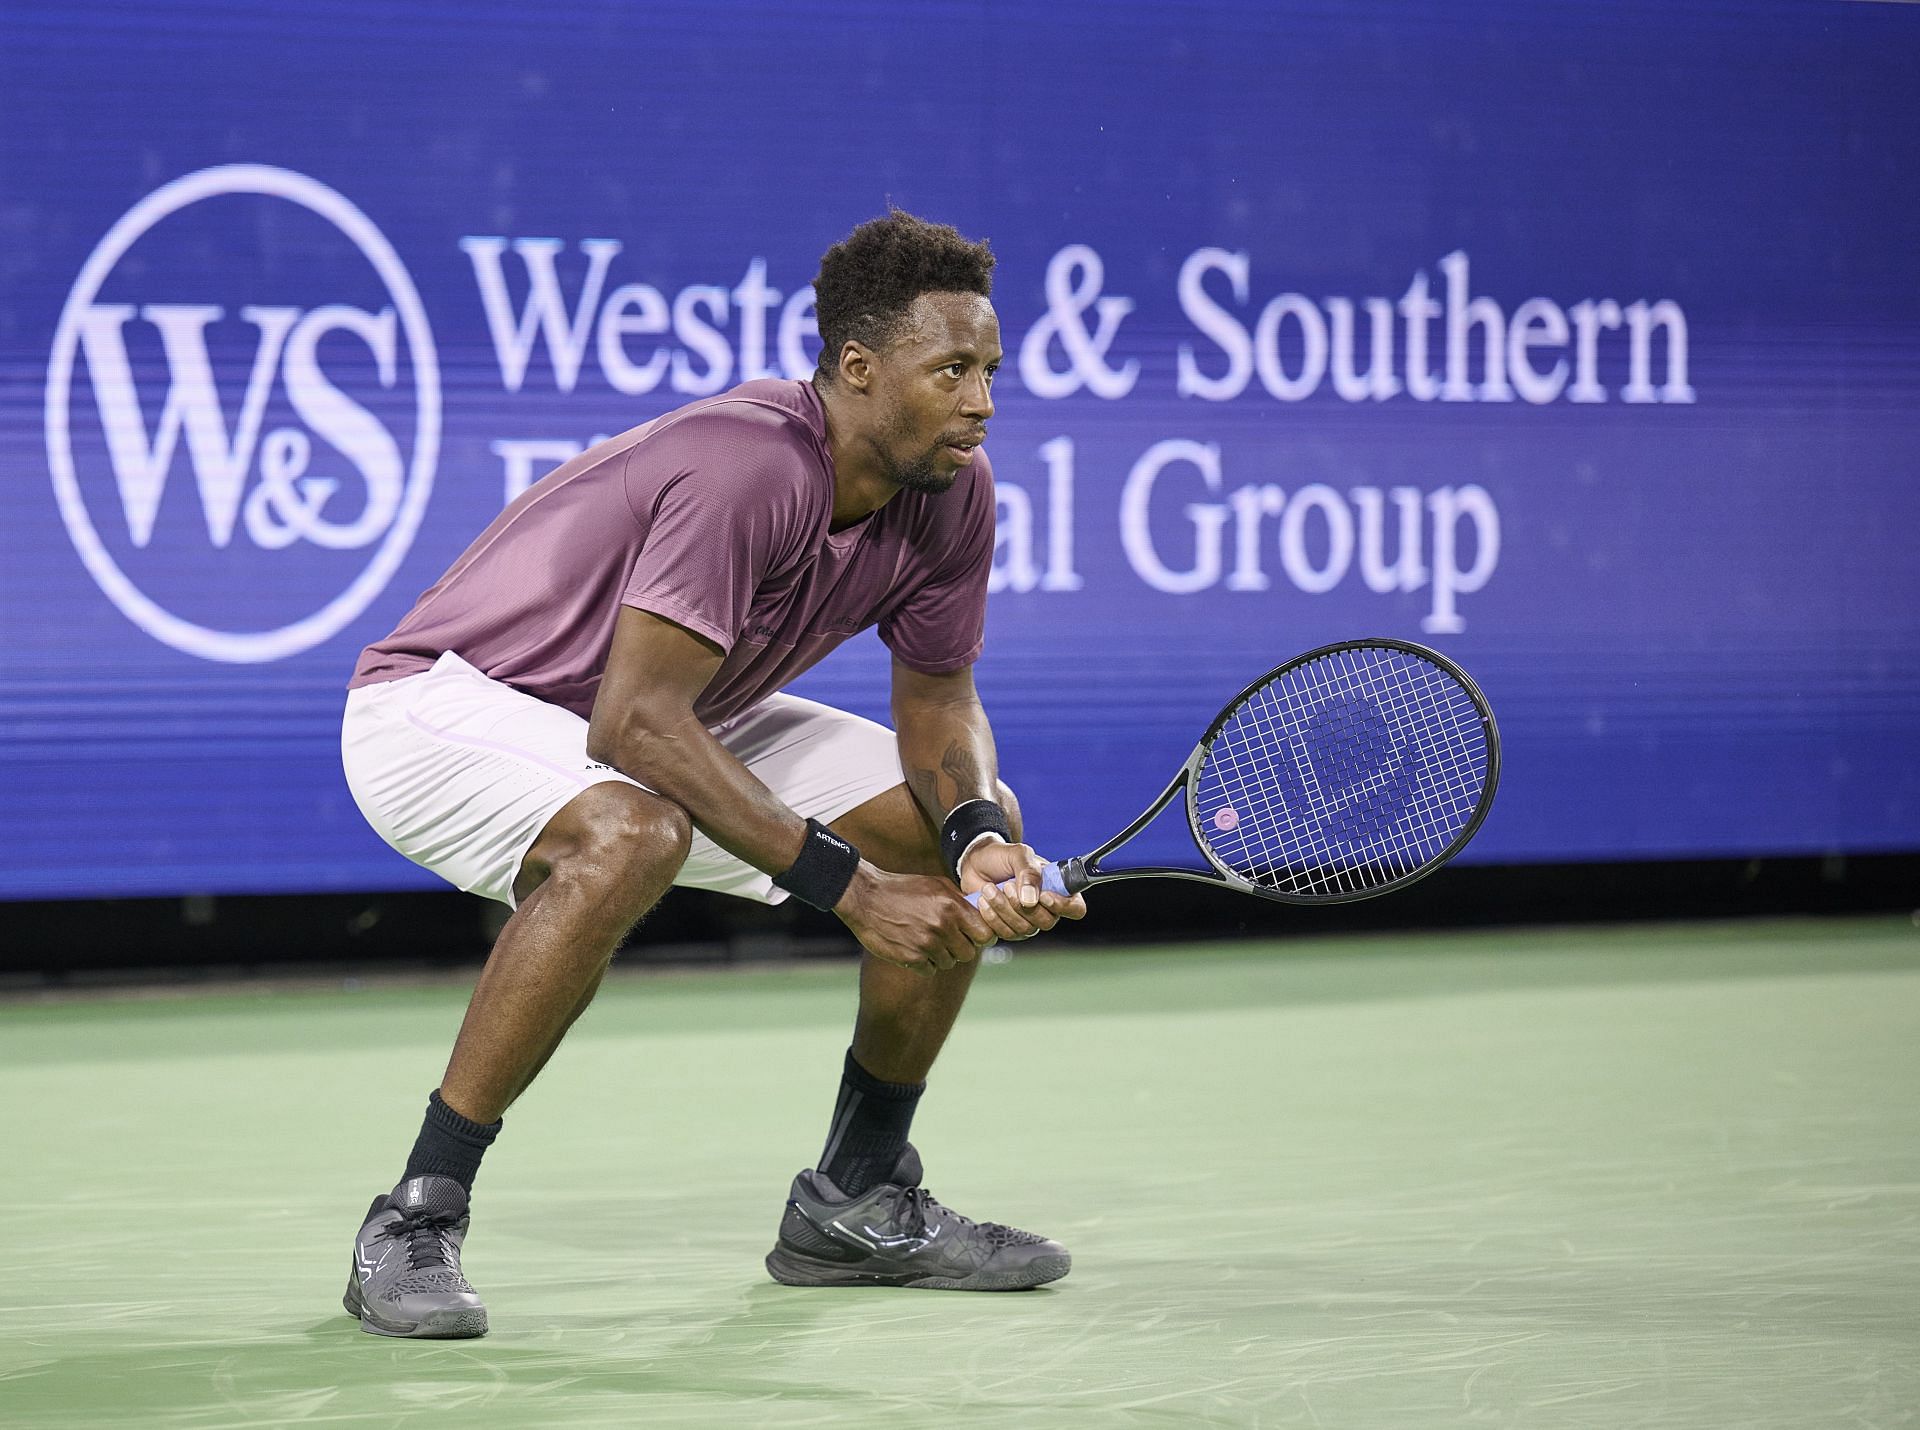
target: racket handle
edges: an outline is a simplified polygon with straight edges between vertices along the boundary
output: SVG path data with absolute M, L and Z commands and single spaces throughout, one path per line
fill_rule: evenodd
M 1046 861 L 1043 868 L 1042 886 L 1044 890 L 1065 897 L 1069 895 L 1061 865 L 1052 861 Z M 974 907 L 979 907 L 982 890 L 965 896 Z M 1002 889 L 1011 889 L 1017 881 L 1009 880 L 998 885 Z

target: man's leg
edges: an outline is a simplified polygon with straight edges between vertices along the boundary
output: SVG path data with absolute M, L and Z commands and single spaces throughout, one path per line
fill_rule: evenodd
M 940 972 L 910 970 L 863 952 L 859 978 L 860 1001 L 852 1044 L 844 1058 L 841 1086 L 817 1168 L 849 1197 L 890 1180 L 908 1143 L 911 1124 L 927 1076 L 956 1019 L 976 973 L 977 959 Z M 877 866 L 892 872 L 944 877 L 946 872 L 935 829 L 905 784 L 889 789 L 830 824 Z M 1009 791 L 1002 787 L 1011 819 L 1017 819 Z
M 550 821 L 524 859 L 514 888 L 518 907 L 501 932 L 477 984 L 442 1082 L 440 1094 L 448 1106 L 473 1122 L 496 1121 L 532 1081 L 589 1001 L 624 934 L 663 896 L 686 857 L 692 827 L 685 813 L 672 803 L 628 784 L 605 782 L 583 791 Z
M 1014 1228 L 962 1218 L 923 1193 L 918 1155 L 907 1145 L 910 1123 L 925 1080 L 955 1021 L 976 972 L 974 961 L 924 976 L 865 955 L 861 966 L 859 1013 L 828 1138 L 817 1168 L 796 1177 L 767 1269 L 777 1280 L 793 1286 L 878 1285 L 961 1290 L 1020 1290 L 1046 1284 L 1068 1274 L 1072 1259 L 1061 1244 Z M 870 800 L 831 825 L 875 863 L 894 872 L 947 875 L 935 831 L 903 784 Z M 1020 829 L 1017 805 L 1004 785 L 998 791 L 1016 838 Z
M 516 911 L 502 931 L 478 981 L 439 1091 L 434 1093 L 401 1181 L 390 1195 L 375 1200 L 355 1242 L 355 1269 L 344 1302 L 367 1330 L 399 1337 L 463 1337 L 485 1334 L 487 1312 L 459 1269 L 471 1189 L 482 1155 L 499 1130 L 501 1114 L 531 1082 L 586 1007 L 624 933 L 663 895 L 686 858 L 692 826 L 680 808 L 632 785 L 605 781 L 579 793 L 549 820 L 523 860 L 515 882 Z
M 860 971 L 860 1007 L 851 1051 L 855 1060 L 874 1077 L 897 1085 L 924 1082 L 957 1017 L 977 970 L 977 959 L 941 973 L 920 974 L 865 954 Z M 830 825 L 879 867 L 892 872 L 948 877 L 936 830 L 906 786 L 900 785 L 854 809 Z M 1011 791 L 1002 783 L 998 791 L 1016 841 L 1021 835 L 1020 811 Z

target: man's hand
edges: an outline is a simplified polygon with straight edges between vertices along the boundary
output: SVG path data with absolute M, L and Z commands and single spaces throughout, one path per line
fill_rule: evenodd
M 1022 940 L 1054 927 L 1060 918 L 1085 918 L 1087 907 L 1081 894 L 1064 897 L 1042 889 L 1043 861 L 1030 846 L 983 838 L 963 857 L 960 872 L 962 893 L 981 892 L 979 912 L 999 939 Z M 1013 887 L 1003 890 L 998 885 L 1012 879 Z
M 980 949 L 994 941 L 995 933 L 987 921 L 943 879 L 885 872 L 863 861 L 834 911 L 868 951 L 885 961 L 927 976 L 975 959 Z

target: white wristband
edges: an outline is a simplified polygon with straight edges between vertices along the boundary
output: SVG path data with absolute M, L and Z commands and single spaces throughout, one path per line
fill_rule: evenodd
M 979 833 L 962 851 L 959 859 L 956 863 L 958 867 L 963 869 L 967 860 L 975 849 L 979 847 L 983 842 L 1004 843 L 1008 842 L 996 832 L 990 830 Z

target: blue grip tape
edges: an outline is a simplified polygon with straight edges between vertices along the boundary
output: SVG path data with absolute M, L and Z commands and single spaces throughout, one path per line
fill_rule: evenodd
M 1064 881 L 1062 866 L 1052 861 L 1046 861 L 1044 865 L 1042 885 L 1044 890 L 1065 897 L 1069 895 Z M 965 896 L 974 907 L 979 907 L 981 892 L 976 892 Z M 1004 890 L 1012 890 L 1016 882 L 1010 879 L 997 886 Z

